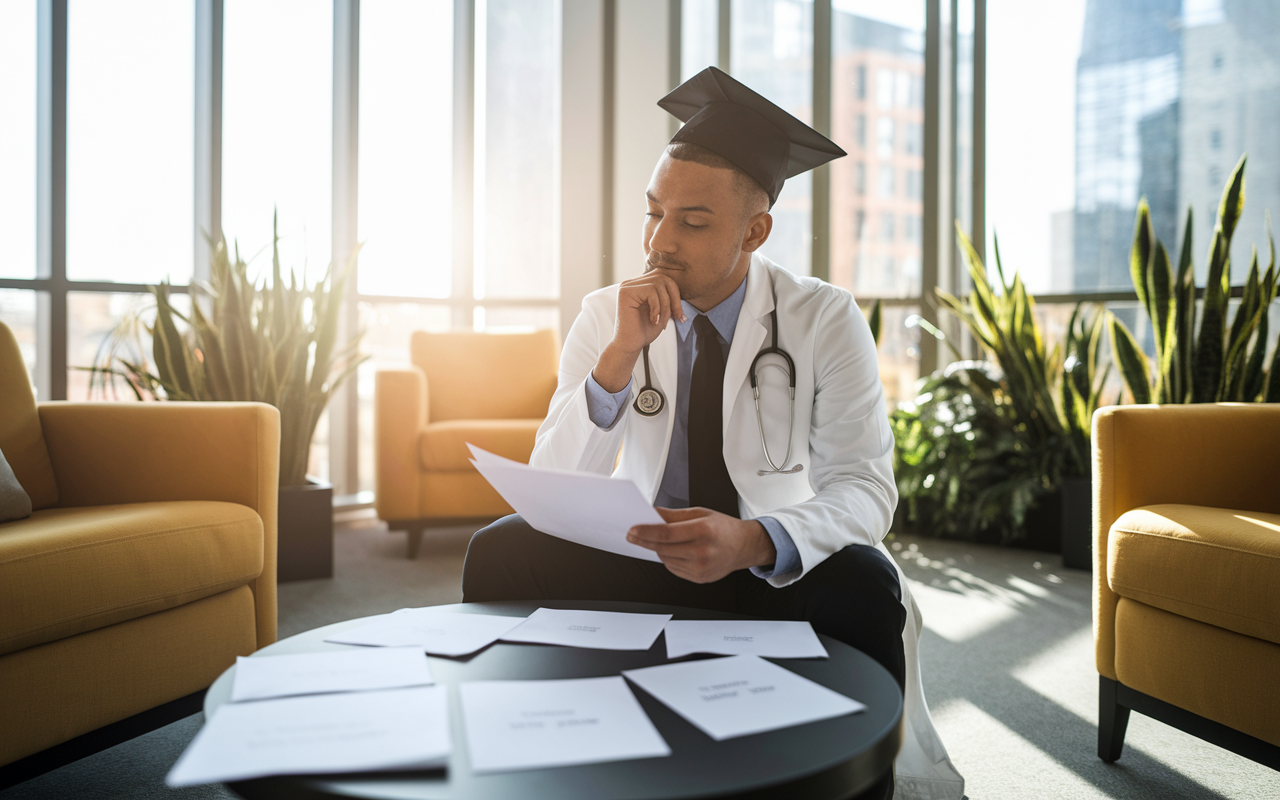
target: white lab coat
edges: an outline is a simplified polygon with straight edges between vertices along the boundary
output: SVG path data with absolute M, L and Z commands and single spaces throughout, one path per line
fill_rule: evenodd
M 770 515 L 785 527 L 799 551 L 801 569 L 768 579 L 775 587 L 790 584 L 847 544 L 871 545 L 882 549 L 898 497 L 892 473 L 893 438 L 886 416 L 875 347 L 868 325 L 849 292 L 816 279 L 795 276 L 755 253 L 748 271 L 745 296 L 726 363 L 722 419 L 725 463 L 738 493 L 742 519 Z M 564 344 L 557 387 L 531 457 L 533 466 L 586 471 L 631 479 L 653 501 L 661 483 L 673 424 L 677 387 L 677 331 L 671 322 L 650 347 L 651 381 L 667 398 L 660 414 L 648 418 L 632 410 L 630 399 L 611 429 L 601 429 L 588 418 L 585 381 L 615 329 L 617 285 L 588 294 Z M 922 617 L 899 570 L 906 616 L 904 639 L 907 671 L 904 706 L 903 745 L 896 762 L 898 800 L 960 800 L 964 782 L 951 763 L 930 718 L 921 687 L 917 649 Z M 797 370 L 790 461 L 780 463 L 788 448 L 788 383 L 784 372 L 764 365 L 783 361 L 773 355 L 761 360 L 758 370 L 763 428 L 773 461 L 786 470 L 801 465 L 797 472 L 759 474 L 767 468 L 748 372 L 755 355 L 770 344 L 770 312 L 777 308 L 780 346 L 790 354 Z M 633 370 L 632 398 L 646 383 L 642 359 Z

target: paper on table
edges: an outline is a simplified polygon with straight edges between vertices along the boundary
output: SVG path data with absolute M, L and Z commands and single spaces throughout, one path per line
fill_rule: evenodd
M 828 653 L 808 621 L 696 620 L 672 620 L 664 629 L 667 657 L 672 659 L 695 653 L 726 655 L 748 654 L 773 658 L 828 658 Z
M 524 618 L 479 614 L 470 614 L 441 611 L 428 607 L 405 609 L 378 617 L 364 624 L 328 637 L 326 642 L 381 647 L 418 647 L 429 653 L 446 656 L 460 656 L 474 652 L 490 644 L 515 627 L 524 622 Z
M 451 750 L 446 689 L 442 685 L 409 689 L 310 696 L 245 703 L 225 703 L 217 709 L 166 777 L 167 786 L 176 787 L 286 774 L 313 774 L 434 768 L 446 765 Z
M 299 695 L 376 690 L 428 685 L 434 683 L 423 649 L 398 647 L 385 649 L 310 653 L 272 656 L 238 657 L 231 696 L 233 702 Z
M 648 650 L 671 618 L 671 614 L 649 614 L 539 608 L 520 625 L 502 636 L 503 641 L 560 645 L 583 648 L 615 650 Z
M 665 756 L 671 751 L 620 676 L 598 678 L 530 681 L 501 681 L 462 683 L 459 687 L 468 751 L 473 772 L 484 773 Z
M 865 710 L 864 705 L 752 654 L 678 663 L 624 671 L 623 675 L 717 741 L 836 717 Z
M 470 461 L 502 497 L 535 529 L 566 540 L 614 553 L 655 562 L 661 561 L 655 552 L 626 541 L 626 533 L 632 526 L 640 524 L 660 524 L 664 521 L 649 501 L 644 498 L 633 482 L 600 475 L 559 470 L 540 469 L 506 459 L 468 444 L 475 458 Z

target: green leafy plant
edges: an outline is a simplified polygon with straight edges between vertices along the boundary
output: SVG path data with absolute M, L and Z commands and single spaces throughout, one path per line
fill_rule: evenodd
M 99 384 L 111 375 L 123 377 L 139 400 L 202 401 L 259 401 L 279 408 L 281 427 L 280 486 L 305 485 L 310 445 L 319 419 L 337 387 L 350 377 L 365 358 L 358 353 L 359 335 L 338 345 L 339 315 L 348 280 L 355 268 L 355 251 L 341 269 L 330 268 L 314 287 L 290 272 L 287 284 L 280 266 L 277 236 L 273 230 L 271 281 L 258 284 L 249 277 L 248 266 L 237 250 L 232 256 L 223 237 L 211 243 L 211 277 L 193 295 L 189 315 L 174 308 L 169 283 L 147 287 L 154 299 L 155 319 L 150 325 L 140 324 L 137 316 L 125 320 L 113 333 L 92 369 Z M 149 359 L 139 342 L 142 329 L 152 338 Z
M 1229 255 L 1234 232 L 1244 209 L 1246 157 L 1242 156 L 1223 189 L 1211 244 L 1198 335 L 1196 331 L 1196 290 L 1192 257 L 1192 210 L 1188 209 L 1177 269 L 1173 270 L 1164 244 L 1155 237 L 1145 197 L 1139 204 L 1130 259 L 1131 276 L 1139 301 L 1152 325 L 1155 354 L 1153 365 L 1125 325 L 1111 314 L 1109 326 L 1113 352 L 1125 384 L 1136 403 L 1280 402 L 1280 349 L 1267 370 L 1264 360 L 1268 349 L 1268 312 L 1280 289 L 1280 277 L 1268 218 L 1269 267 L 1261 273 L 1256 247 L 1238 306 L 1229 328 L 1227 324 L 1231 296 Z
M 1060 454 L 1049 448 L 1035 448 L 1022 430 L 999 368 L 987 361 L 958 362 L 922 380 L 915 401 L 902 404 L 889 415 L 895 439 L 894 471 L 907 522 L 923 532 L 940 537 L 1004 543 L 1024 537 L 1026 514 L 1052 488 L 1048 479 Z
M 1071 380 L 1064 381 L 1064 356 L 1061 346 L 1048 347 L 1035 316 L 1035 300 L 1015 270 L 1011 281 L 1006 278 L 996 240 L 995 259 L 999 293 L 992 287 L 985 265 L 967 236 L 956 226 L 972 283 L 971 291 L 964 300 L 940 289 L 936 292 L 943 306 L 957 316 L 1002 371 L 1002 385 L 1011 413 L 1029 448 L 1061 454 L 1061 463 L 1054 463 L 1047 476 L 1049 485 L 1055 485 L 1062 475 L 1087 475 L 1089 462 L 1088 423 L 1096 404 L 1101 381 L 1095 379 L 1097 355 L 1097 322 L 1078 331 L 1079 306 L 1072 318 L 1068 350 L 1074 350 Z

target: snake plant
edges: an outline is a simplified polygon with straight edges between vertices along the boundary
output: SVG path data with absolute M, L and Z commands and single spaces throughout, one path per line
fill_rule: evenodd
M 1245 157 L 1241 157 L 1227 182 L 1221 198 L 1211 245 L 1197 336 L 1196 289 L 1191 255 L 1192 211 L 1188 209 L 1177 269 L 1173 271 L 1165 246 L 1155 237 L 1145 197 L 1139 204 L 1130 261 L 1131 276 L 1139 301 L 1152 325 L 1155 349 L 1154 363 L 1147 358 L 1128 329 L 1112 314 L 1109 325 L 1115 361 L 1135 402 L 1178 403 L 1280 401 L 1280 358 L 1273 356 L 1269 370 L 1264 362 L 1268 346 L 1268 313 L 1280 287 L 1275 251 L 1268 219 L 1269 267 L 1262 273 L 1255 247 L 1238 306 L 1229 328 L 1227 324 L 1231 295 L 1229 254 L 1234 233 L 1245 204 Z
M 147 287 L 155 302 L 155 320 L 151 325 L 139 326 L 136 318 L 121 322 L 92 368 L 99 381 L 109 374 L 124 378 L 139 400 L 204 401 L 260 401 L 279 408 L 281 429 L 280 486 L 305 485 L 310 446 L 319 419 L 337 387 L 353 374 L 364 358 L 358 354 L 359 335 L 339 345 L 339 317 L 349 278 L 354 274 L 355 251 L 341 268 L 331 268 L 312 288 L 290 271 L 287 283 L 280 267 L 277 233 L 273 230 L 271 281 L 259 283 L 250 278 L 247 264 L 237 250 L 229 252 L 225 236 L 211 242 L 210 281 L 194 289 L 189 314 L 184 314 L 173 305 L 169 283 Z M 126 358 L 119 353 L 146 352 L 136 344 L 141 327 L 151 336 L 150 358 Z

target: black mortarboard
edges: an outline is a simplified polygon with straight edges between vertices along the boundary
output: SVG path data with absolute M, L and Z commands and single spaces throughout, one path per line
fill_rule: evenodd
M 685 123 L 670 141 L 699 145 L 727 159 L 755 179 L 768 194 L 771 206 L 775 203 L 785 180 L 845 155 L 845 151 L 821 134 L 716 67 L 709 67 L 679 86 L 659 101 L 658 105 Z

